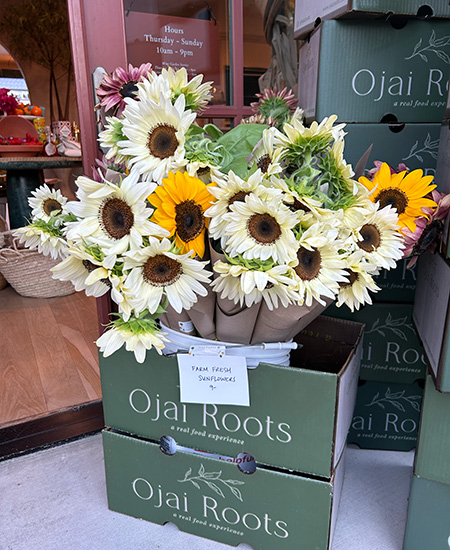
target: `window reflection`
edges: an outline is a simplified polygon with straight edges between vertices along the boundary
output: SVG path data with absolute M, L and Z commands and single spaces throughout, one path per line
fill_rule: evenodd
M 204 73 L 204 81 L 214 81 L 212 105 L 229 105 L 231 96 L 229 82 L 229 14 L 227 0 L 195 0 L 188 2 L 181 2 L 177 0 L 126 0 L 124 4 L 126 20 L 126 34 L 128 61 L 135 66 L 145 62 L 151 62 L 157 72 L 166 65 L 175 68 L 185 67 L 190 77 L 200 73 Z

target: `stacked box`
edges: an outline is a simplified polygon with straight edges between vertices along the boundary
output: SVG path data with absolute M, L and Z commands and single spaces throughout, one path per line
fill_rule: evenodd
M 385 19 L 392 17 L 394 10 L 396 15 L 400 15 L 404 17 L 415 17 L 426 18 L 435 17 L 450 18 L 450 8 L 447 0 L 394 0 L 349 0 L 295 0 L 294 38 L 304 38 L 324 20 L 338 18 L 350 18 Z
M 365 169 L 373 169 L 375 160 L 386 162 L 395 169 L 402 163 L 410 170 L 421 169 L 424 175 L 435 175 L 442 121 L 448 99 L 448 83 L 450 56 L 450 6 L 447 1 L 360 0 L 303 2 L 296 0 L 295 36 L 304 40 L 300 47 L 298 97 L 307 122 L 336 114 L 339 122 L 346 122 L 345 157 L 354 167 L 371 146 Z M 355 413 L 348 440 L 366 448 L 409 450 L 415 445 L 426 366 L 423 348 L 412 321 L 412 314 L 416 288 L 416 268 L 408 269 L 406 259 L 399 262 L 396 270 L 382 271 L 375 279 L 381 291 L 373 295 L 374 304 L 352 314 L 345 307 L 328 309 L 326 313 L 341 318 L 352 319 L 366 324 L 362 363 Z
M 345 305 L 340 308 L 333 306 L 327 309 L 327 314 L 340 318 L 351 319 L 365 324 L 362 359 L 356 404 L 352 423 L 349 432 L 348 441 L 363 448 L 408 451 L 415 447 L 426 366 L 423 348 L 412 321 L 413 303 L 374 303 L 352 313 Z
M 450 54 L 450 20 L 412 20 L 400 28 L 394 28 L 390 21 L 324 21 L 301 46 L 299 54 L 299 86 L 298 91 L 299 105 L 304 109 L 307 121 L 321 119 L 335 113 L 341 122 L 352 123 L 377 123 L 384 122 L 440 124 L 444 116 L 447 97 L 447 85 L 449 73 L 448 61 Z
M 450 331 L 449 327 L 450 309 L 450 263 L 439 254 L 424 253 L 419 259 L 418 276 L 413 316 L 418 332 L 423 344 L 428 362 L 438 390 L 444 392 L 450 392 Z
M 361 124 L 354 123 L 346 125 L 345 148 L 344 154 L 346 161 L 355 166 L 367 150 L 372 146 L 366 165 L 366 171 L 375 166 L 374 161 L 383 161 L 395 168 L 401 163 L 405 164 L 409 170 L 422 169 L 425 175 L 435 175 L 441 131 L 441 124 L 436 123 L 380 124 Z
M 362 324 L 320 316 L 295 338 L 303 347 L 291 353 L 291 367 L 260 363 L 256 369 L 249 370 L 250 407 L 184 403 L 180 401 L 177 356 L 166 357 L 150 352 L 144 364 L 138 364 L 125 351 L 119 350 L 111 358 L 100 358 L 104 412 L 107 429 L 104 433 L 105 462 L 109 504 L 111 509 L 158 523 L 173 522 L 182 530 L 233 545 L 244 542 L 256 549 L 326 549 L 330 546 L 343 477 L 345 442 L 354 407 L 361 353 Z M 257 462 L 256 472 L 245 476 L 236 465 L 251 455 Z M 159 445 L 168 435 L 177 451 L 170 457 L 160 451 Z
M 450 192 L 450 92 L 445 114 L 445 118 L 441 125 L 439 147 L 436 168 L 436 176 L 437 190 L 442 193 L 449 194 Z M 444 223 L 442 243 L 442 252 L 446 258 L 450 258 L 450 216 L 448 216 Z
M 448 549 L 450 538 L 450 525 L 448 519 L 450 515 L 450 463 L 448 459 L 450 452 L 450 395 L 442 393 L 436 390 L 432 377 L 428 375 L 425 391 L 420 423 L 420 429 L 416 454 L 409 504 L 404 546 L 404 550 L 421 550 L 425 548 Z

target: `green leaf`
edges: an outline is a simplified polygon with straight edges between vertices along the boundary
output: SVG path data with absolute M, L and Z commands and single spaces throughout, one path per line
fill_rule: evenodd
M 187 133 L 187 136 L 193 136 L 200 135 L 204 133 L 204 129 L 202 127 L 198 126 L 195 124 L 191 124 Z
M 221 166 L 221 170 L 225 173 L 232 169 L 238 176 L 244 178 L 247 174 L 248 165 L 246 159 L 252 152 L 256 144 L 261 140 L 263 132 L 269 126 L 256 124 L 240 124 L 218 139 L 217 143 L 223 146 L 224 148 L 232 158 L 228 163 L 226 158 Z
M 217 140 L 224 135 L 222 131 L 216 126 L 213 124 L 207 124 L 204 126 L 204 130 L 213 140 Z

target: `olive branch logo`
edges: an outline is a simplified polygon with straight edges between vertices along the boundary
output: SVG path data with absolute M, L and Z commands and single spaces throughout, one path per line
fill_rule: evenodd
M 214 481 L 219 482 L 229 489 L 233 495 L 241 501 L 243 501 L 241 491 L 236 486 L 245 484 L 245 482 L 238 480 L 233 480 L 231 479 L 225 480 L 221 478 L 222 472 L 223 471 L 207 473 L 202 463 L 198 471 L 198 475 L 193 476 L 191 467 L 185 474 L 184 480 L 177 480 L 181 483 L 190 482 L 198 489 L 202 489 L 199 482 L 203 482 L 217 494 L 225 499 L 225 495 L 219 485 L 212 482 Z
M 422 396 L 420 395 L 405 396 L 405 390 L 397 392 L 391 392 L 391 390 L 388 386 L 384 396 L 380 396 L 379 392 L 374 396 L 371 403 L 367 403 L 366 406 L 369 407 L 375 405 L 379 406 L 380 408 L 385 409 L 387 403 L 402 412 L 406 411 L 405 407 L 403 403 L 409 404 L 412 408 L 418 412 L 420 412 L 420 404 Z
M 411 59 L 416 56 L 420 56 L 423 61 L 428 62 L 428 56 L 424 53 L 433 53 L 437 55 L 441 60 L 450 65 L 450 58 L 448 54 L 440 49 L 438 49 L 450 45 L 450 36 L 446 36 L 438 39 L 434 30 L 433 30 L 429 39 L 428 44 L 422 47 L 422 37 L 419 41 L 415 46 L 413 52 L 410 56 L 405 58 L 407 60 Z
M 417 140 L 411 149 L 407 157 L 402 158 L 402 160 L 406 161 L 414 157 L 418 159 L 422 163 L 424 162 L 422 154 L 429 154 L 433 159 L 437 159 L 438 153 L 439 139 L 432 141 L 431 139 L 431 135 L 428 133 L 423 145 L 420 149 L 419 146 L 419 141 Z
M 415 330 L 411 323 L 407 323 L 407 316 L 402 317 L 397 319 L 393 319 L 391 313 L 388 313 L 384 324 L 380 324 L 380 320 L 378 317 L 369 330 L 365 330 L 365 334 L 368 334 L 376 332 L 385 338 L 386 334 L 385 331 L 389 330 L 402 340 L 407 341 L 407 335 L 400 327 L 410 330 L 415 334 Z

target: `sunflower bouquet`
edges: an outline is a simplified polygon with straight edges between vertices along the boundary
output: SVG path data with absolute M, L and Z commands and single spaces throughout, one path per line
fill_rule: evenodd
M 428 216 L 421 208 L 436 209 L 436 202 L 424 197 L 436 187 L 419 171 L 394 175 L 384 164 L 372 180 L 363 177 L 358 182 L 343 156 L 345 130 L 334 115 L 306 127 L 301 109 L 294 107 L 291 92 L 264 92 L 254 105 L 255 116 L 225 133 L 211 123 L 201 127 L 197 116 L 210 100 L 211 83 L 203 83 L 201 74 L 190 80 L 186 71 L 167 68 L 157 75 L 148 64 L 107 75 L 97 91 L 106 124 L 98 139 L 105 152 L 105 171 L 99 170 L 96 178 L 78 177 L 77 201 L 68 202 L 46 187 L 34 192 L 31 224 L 16 231 L 26 245 L 63 258 L 52 271 L 55 278 L 73 282 L 76 289 L 98 297 L 109 291 L 118 311 L 97 344 L 106 357 L 124 345 L 141 363 L 151 347 L 161 353 L 168 342 L 164 327 L 205 338 L 246 344 L 288 341 L 333 301 L 352 310 L 372 301 L 369 293 L 380 290 L 373 279 L 380 269 L 392 269 L 404 254 L 405 244 L 401 227 L 413 228 L 417 216 Z

